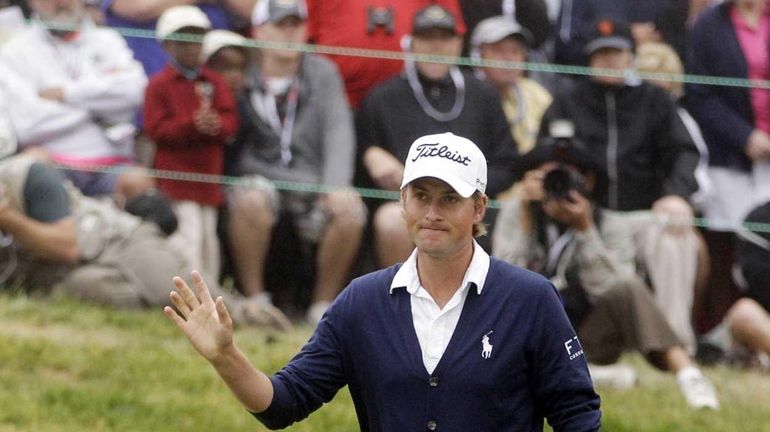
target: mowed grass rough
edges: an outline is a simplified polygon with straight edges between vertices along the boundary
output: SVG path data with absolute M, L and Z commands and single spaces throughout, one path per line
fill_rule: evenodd
M 62 299 L 44 300 L 2 295 L 0 299 L 0 431 L 255 431 L 266 430 L 238 404 L 205 361 L 198 357 L 174 325 L 163 316 L 160 310 L 142 311 L 118 311 L 80 304 Z M 720 431 L 770 431 L 770 375 L 720 368 L 706 369 L 718 387 L 723 408 L 717 412 L 696 412 L 687 407 L 676 386 L 673 376 L 653 370 L 636 355 L 623 359 L 640 370 L 640 384 L 634 390 L 619 392 L 602 390 L 604 431 Z M 261 369 L 272 373 L 289 360 L 310 335 L 311 329 L 301 328 L 289 334 L 278 334 L 252 329 L 239 329 L 236 335 L 236 342 Z M 292 431 L 358 431 L 354 410 L 347 390 L 343 389 L 336 398 L 305 421 L 286 430 Z

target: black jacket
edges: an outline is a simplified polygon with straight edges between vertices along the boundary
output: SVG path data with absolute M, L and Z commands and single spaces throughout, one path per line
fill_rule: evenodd
M 558 94 L 544 116 L 541 127 L 540 137 L 548 136 L 550 122 L 556 119 L 571 119 L 575 124 L 575 138 L 583 141 L 589 151 L 593 152 L 602 163 L 608 178 L 607 186 L 596 192 L 596 198 L 602 207 L 623 211 L 649 209 L 657 198 L 672 194 L 688 199 L 699 187 L 693 174 L 701 156 L 677 113 L 676 105 L 664 90 L 645 83 L 634 86 L 609 87 L 600 85 L 588 79 L 583 79 Z

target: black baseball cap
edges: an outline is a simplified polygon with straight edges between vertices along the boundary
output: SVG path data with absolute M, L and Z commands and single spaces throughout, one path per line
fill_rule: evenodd
M 588 38 L 583 50 L 584 54 L 588 56 L 601 49 L 606 48 L 611 48 L 634 51 L 635 46 L 630 27 L 626 22 L 610 18 L 601 18 L 593 23 L 588 33 Z
M 452 13 L 441 6 L 434 4 L 422 9 L 414 16 L 412 28 L 412 35 L 438 28 L 446 30 L 457 35 L 456 20 Z

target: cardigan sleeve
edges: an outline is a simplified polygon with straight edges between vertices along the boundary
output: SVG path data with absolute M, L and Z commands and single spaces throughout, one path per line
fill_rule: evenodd
M 536 307 L 535 320 L 528 343 L 528 349 L 531 353 L 533 366 L 531 384 L 538 406 L 555 432 L 573 432 L 598 431 L 601 425 L 600 399 L 594 390 L 580 343 L 564 311 L 555 288 L 551 285 L 542 287 Z
M 344 362 L 342 333 L 345 326 L 345 312 L 348 308 L 350 287 L 347 287 L 340 295 L 323 317 L 309 341 L 295 357 L 281 370 L 270 378 L 274 389 L 273 400 L 267 410 L 261 413 L 251 413 L 269 429 L 281 429 L 305 418 L 322 405 L 331 400 L 340 388 L 347 384 Z

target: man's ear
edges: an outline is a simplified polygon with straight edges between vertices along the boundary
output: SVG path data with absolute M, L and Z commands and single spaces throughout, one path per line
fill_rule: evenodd
M 474 199 L 474 209 L 476 216 L 479 219 L 475 222 L 479 222 L 483 220 L 486 213 L 486 210 L 488 206 L 488 195 L 482 194 L 478 199 Z

